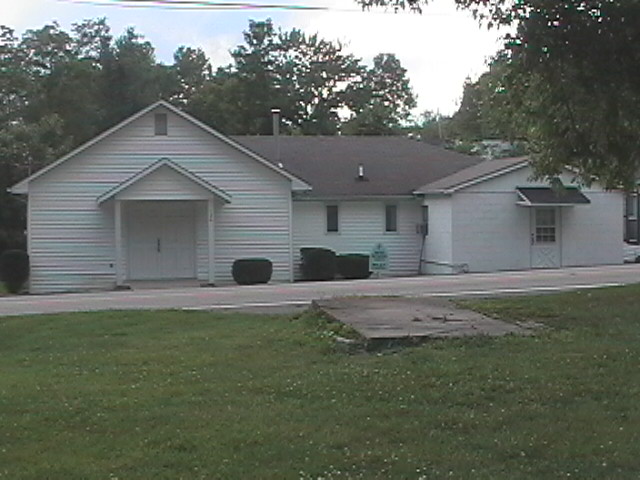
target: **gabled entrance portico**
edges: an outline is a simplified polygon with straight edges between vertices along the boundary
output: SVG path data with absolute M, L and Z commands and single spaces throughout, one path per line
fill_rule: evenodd
M 230 195 L 179 165 L 168 159 L 161 159 L 98 198 L 98 204 L 113 203 L 116 285 L 121 286 L 132 280 L 163 280 L 196 279 L 198 271 L 197 225 L 206 227 L 207 282 L 215 284 L 215 227 L 216 209 L 231 201 Z

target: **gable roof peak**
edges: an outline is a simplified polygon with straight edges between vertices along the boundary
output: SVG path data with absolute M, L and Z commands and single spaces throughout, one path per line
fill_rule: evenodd
M 228 137 L 181 110 L 167 101 L 160 99 L 137 112 L 76 148 L 67 154 L 14 185 L 8 189 L 13 194 L 28 194 L 28 184 L 71 158 L 79 154 L 155 109 L 159 107 L 163 107 L 213 136 L 245 154 L 272 170 L 292 181 L 296 190 L 310 190 L 311 186 L 299 178 L 285 170 L 279 168 L 264 158 Z

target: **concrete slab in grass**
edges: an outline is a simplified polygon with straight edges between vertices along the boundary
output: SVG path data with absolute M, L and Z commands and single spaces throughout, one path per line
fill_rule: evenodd
M 513 324 L 491 318 L 476 312 L 459 308 L 446 299 L 434 299 L 391 297 L 353 297 L 313 301 L 313 306 L 328 316 L 352 327 L 366 338 L 373 340 L 428 337 L 435 338 L 447 338 L 482 335 L 499 336 L 510 334 L 527 335 L 531 334 L 535 325 Z

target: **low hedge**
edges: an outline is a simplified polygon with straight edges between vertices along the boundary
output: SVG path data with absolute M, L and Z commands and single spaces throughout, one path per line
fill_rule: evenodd
M 337 256 L 337 270 L 341 277 L 348 279 L 367 279 L 371 274 L 369 269 L 370 265 L 369 255 L 363 254 L 342 254 Z
M 337 271 L 336 262 L 336 255 L 334 251 L 326 248 L 318 247 L 306 247 L 301 249 L 301 257 L 302 261 L 301 266 L 304 280 L 313 281 L 322 281 L 334 279 Z
M 19 293 L 28 279 L 30 270 L 29 257 L 27 253 L 21 250 L 5 250 L 0 256 L 0 279 L 10 293 Z
M 248 285 L 269 283 L 273 270 L 272 262 L 268 259 L 264 258 L 246 258 L 234 261 L 232 268 L 232 274 L 235 281 L 240 285 Z
M 9 230 L 4 230 L 0 229 L 0 254 L 8 250 L 26 250 L 26 239 L 23 231 Z

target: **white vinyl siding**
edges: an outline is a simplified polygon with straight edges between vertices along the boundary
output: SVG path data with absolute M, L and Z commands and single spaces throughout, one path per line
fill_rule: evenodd
M 326 213 L 326 203 L 319 201 L 293 201 L 293 230 L 294 258 L 296 277 L 299 279 L 300 247 L 327 247 L 339 253 L 356 253 L 369 254 L 377 243 L 383 243 L 389 252 L 389 271 L 383 274 L 390 276 L 401 276 L 414 275 L 418 273 L 420 251 L 422 238 L 416 231 L 416 225 L 421 222 L 421 206 L 417 199 L 397 202 L 397 217 L 398 235 L 385 234 L 385 202 L 381 200 L 355 201 L 340 201 L 340 235 L 327 233 L 324 222 L 319 221 Z
M 509 191 L 470 192 L 462 191 L 452 195 L 452 244 L 453 262 L 468 265 L 470 272 L 480 272 L 531 268 L 531 243 L 530 238 L 531 222 L 530 217 L 531 209 L 516 205 L 517 197 L 514 183 Z
M 505 270 L 519 270 L 531 268 L 531 226 L 533 209 L 516 205 L 517 197 L 515 188 L 519 186 L 547 186 L 543 183 L 530 182 L 531 172 L 530 168 L 526 168 L 471 186 L 452 195 L 453 241 L 453 261 L 457 263 L 468 263 L 471 272 L 483 272 Z M 592 204 L 558 208 L 557 226 L 562 230 L 555 232 L 561 241 L 560 266 L 582 266 L 623 263 L 622 239 L 623 231 L 623 195 L 619 192 L 607 192 L 600 189 L 594 184 L 591 188 L 582 190 Z M 565 185 L 571 184 L 572 175 L 566 174 L 561 178 Z
M 31 209 L 32 293 L 110 288 L 115 285 L 115 245 L 113 200 L 98 206 L 95 199 L 162 158 L 167 158 L 232 196 L 232 204 L 216 204 L 215 221 L 216 283 L 225 284 L 232 283 L 231 266 L 235 259 L 245 257 L 267 257 L 274 263 L 273 281 L 290 281 L 290 210 L 291 181 L 182 118 L 159 106 L 30 183 L 29 190 Z M 196 225 L 197 278 L 205 281 L 208 274 L 207 229 L 206 203 L 197 200 Z M 170 186 L 161 180 L 170 173 L 160 169 L 143 184 L 149 187 L 145 192 L 164 190 L 170 198 L 175 199 L 196 186 L 189 183 L 172 192 Z M 169 136 L 155 136 L 154 113 L 167 113 Z
M 454 272 L 450 265 L 453 261 L 452 244 L 452 218 L 451 197 L 432 197 L 425 200 L 425 204 L 428 208 L 428 234 L 425 239 L 425 244 L 423 254 L 424 262 L 422 272 L 429 274 L 449 274 Z M 425 221 L 423 209 L 421 212 L 421 222 Z
M 126 188 L 117 194 L 116 198 L 120 200 L 155 200 L 162 199 L 163 201 L 172 200 L 207 200 L 212 194 L 204 188 L 178 172 L 167 166 L 162 166 Z
M 618 212 L 624 211 L 624 193 L 614 191 L 608 192 L 592 188 L 583 192 L 591 201 L 591 205 L 562 208 L 562 256 L 563 266 L 577 266 L 603 264 L 618 264 L 623 262 L 624 252 L 621 240 L 624 233 L 624 219 Z
M 326 233 L 338 233 L 340 229 L 339 226 L 340 223 L 339 218 L 339 205 L 326 205 Z

